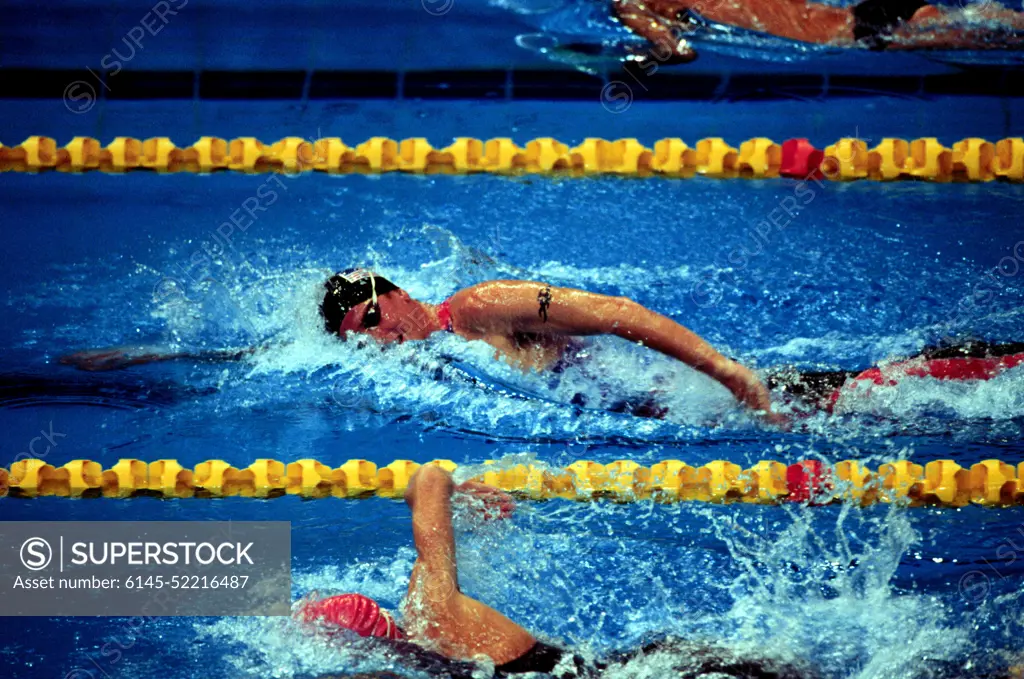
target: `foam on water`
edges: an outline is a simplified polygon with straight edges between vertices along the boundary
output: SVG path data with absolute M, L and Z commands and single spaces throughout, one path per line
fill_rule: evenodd
M 389 660 L 386 654 L 370 652 L 352 643 L 355 639 L 331 640 L 316 634 L 314 630 L 288 618 L 222 618 L 211 624 L 196 624 L 195 628 L 200 638 L 220 646 L 239 649 L 225 656 L 225 661 L 242 677 L 272 677 L 289 678 L 343 671 L 348 672 L 369 671 L 388 668 Z M 348 592 L 359 592 L 377 600 L 382 606 L 394 608 L 404 593 L 415 557 L 414 549 L 406 547 L 387 557 L 368 562 L 320 567 L 316 570 L 296 570 L 292 575 L 293 589 L 300 597 L 315 592 L 325 595 Z
M 948 609 L 933 597 L 895 591 L 890 584 L 902 557 L 919 538 L 904 510 L 895 507 L 877 518 L 845 505 L 836 513 L 833 526 L 823 525 L 814 511 L 788 511 L 791 523 L 767 540 L 741 525 L 716 524 L 716 534 L 727 544 L 731 556 L 741 565 L 744 573 L 730 584 L 735 602 L 727 617 L 734 628 L 732 638 L 743 644 L 790 654 L 809 653 L 826 672 L 840 676 L 883 678 L 912 676 L 921 669 L 921 659 L 952 660 L 967 650 L 967 635 L 947 625 Z
M 1008 420 L 1024 416 L 1024 368 L 1017 366 L 992 379 L 983 381 L 965 381 L 943 380 L 929 377 L 904 379 L 895 385 L 874 385 L 841 398 L 837 410 L 841 413 L 863 413 L 884 414 L 901 421 L 913 422 L 929 415 L 937 415 L 956 420 Z

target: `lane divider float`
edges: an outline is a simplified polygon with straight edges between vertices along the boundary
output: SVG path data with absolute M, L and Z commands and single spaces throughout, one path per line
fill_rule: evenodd
M 965 468 L 951 460 L 936 460 L 923 465 L 906 460 L 883 463 L 873 471 L 854 459 L 827 465 L 815 459 L 788 464 L 764 460 L 748 469 L 720 459 L 695 468 L 679 460 L 666 460 L 647 467 L 625 459 L 606 464 L 586 460 L 576 461 L 564 468 L 486 461 L 484 471 L 473 478 L 531 500 L 566 499 L 580 501 L 603 499 L 624 503 L 649 499 L 660 502 L 692 501 L 718 503 L 737 502 L 764 504 L 790 502 L 819 505 L 845 501 L 863 505 L 898 502 L 916 506 L 962 507 L 971 504 L 999 507 L 1024 505 L 1024 461 L 1016 467 L 992 458 Z M 0 471 L 0 496 L 31 498 L 46 496 L 126 498 L 140 496 L 167 498 L 276 497 L 295 494 L 304 498 L 359 498 L 373 496 L 401 498 L 419 463 L 400 459 L 380 468 L 368 460 L 353 459 L 334 469 L 312 458 L 286 462 L 261 458 L 241 469 L 221 460 L 207 460 L 190 469 L 169 458 L 148 463 L 133 459 L 122 459 L 106 470 L 95 461 L 73 460 L 58 468 L 39 459 L 23 459 Z M 457 465 L 448 459 L 427 462 L 455 472 Z
M 144 139 L 117 137 L 105 146 L 92 137 L 75 137 L 62 148 L 50 137 L 32 136 L 16 146 L 0 146 L 0 171 L 35 172 L 50 170 L 76 173 L 90 171 L 117 173 L 142 170 L 163 173 L 210 173 L 220 171 L 296 174 L 313 171 L 335 174 L 373 174 L 391 172 L 423 174 L 538 174 L 568 176 L 613 175 L 685 178 L 693 176 L 767 178 L 781 177 L 842 181 L 865 179 L 884 181 L 912 179 L 942 182 L 1024 181 L 1024 138 L 1006 138 L 995 142 L 968 137 L 946 148 L 934 136 L 909 140 L 885 138 L 872 148 L 857 138 L 843 138 L 821 150 L 804 138 L 790 139 L 779 143 L 765 137 L 748 139 L 735 148 L 719 137 L 701 139 L 692 147 L 679 138 L 660 139 L 650 149 L 633 138 L 611 140 L 588 138 L 574 148 L 552 138 L 536 138 L 519 147 L 511 138 L 480 139 L 460 137 L 444 148 L 433 148 L 425 138 L 392 139 L 377 136 L 350 147 L 338 137 L 310 140 L 290 136 L 268 145 L 252 137 L 228 139 L 204 136 L 190 146 L 178 147 L 167 136 Z

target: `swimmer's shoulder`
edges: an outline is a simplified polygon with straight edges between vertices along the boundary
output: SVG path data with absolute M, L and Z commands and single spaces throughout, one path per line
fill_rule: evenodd
M 506 335 L 512 332 L 510 324 L 513 319 L 522 313 L 522 309 L 529 305 L 531 315 L 535 313 L 539 293 L 544 290 L 548 295 L 555 290 L 565 290 L 540 281 L 488 281 L 459 291 L 449 298 L 449 307 L 452 312 L 452 319 L 455 330 L 461 334 L 472 333 L 490 334 L 495 333 Z
M 465 288 L 453 294 L 448 301 L 455 329 L 462 331 L 477 331 L 484 332 L 495 329 L 495 325 L 502 325 L 507 316 L 501 311 L 512 309 L 523 300 L 535 300 L 539 290 L 549 286 L 545 283 L 536 281 L 508 280 L 492 280 Z
M 544 281 L 522 280 L 492 280 L 468 287 L 453 294 L 449 300 L 454 308 L 456 304 L 477 305 L 484 307 L 492 307 L 496 305 L 506 304 L 523 298 L 532 300 L 536 298 L 539 291 L 546 289 L 553 291 L 559 290 L 573 292 L 578 292 L 573 288 L 566 288 L 552 285 Z
M 455 331 L 463 335 L 481 330 L 481 320 L 487 313 L 492 304 L 485 290 L 480 289 L 489 286 L 489 282 L 460 289 L 446 300 L 451 316 L 451 324 Z

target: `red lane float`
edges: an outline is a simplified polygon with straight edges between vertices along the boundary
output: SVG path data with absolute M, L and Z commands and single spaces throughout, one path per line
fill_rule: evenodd
M 824 157 L 824 152 L 815 148 L 806 138 L 798 138 L 784 141 L 781 145 L 782 151 L 782 159 L 779 173 L 783 176 L 798 178 L 808 178 L 812 176 L 817 179 L 822 179 L 820 167 Z
M 804 460 L 787 467 L 786 474 L 786 481 L 789 492 L 788 501 L 798 503 L 807 503 L 812 505 L 827 504 L 833 487 L 831 476 L 831 468 L 825 466 L 820 460 Z

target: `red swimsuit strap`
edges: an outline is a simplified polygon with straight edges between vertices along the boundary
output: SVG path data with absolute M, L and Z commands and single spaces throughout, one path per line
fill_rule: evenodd
M 438 320 L 446 332 L 453 332 L 452 318 L 450 308 L 450 300 L 446 299 L 437 308 Z

